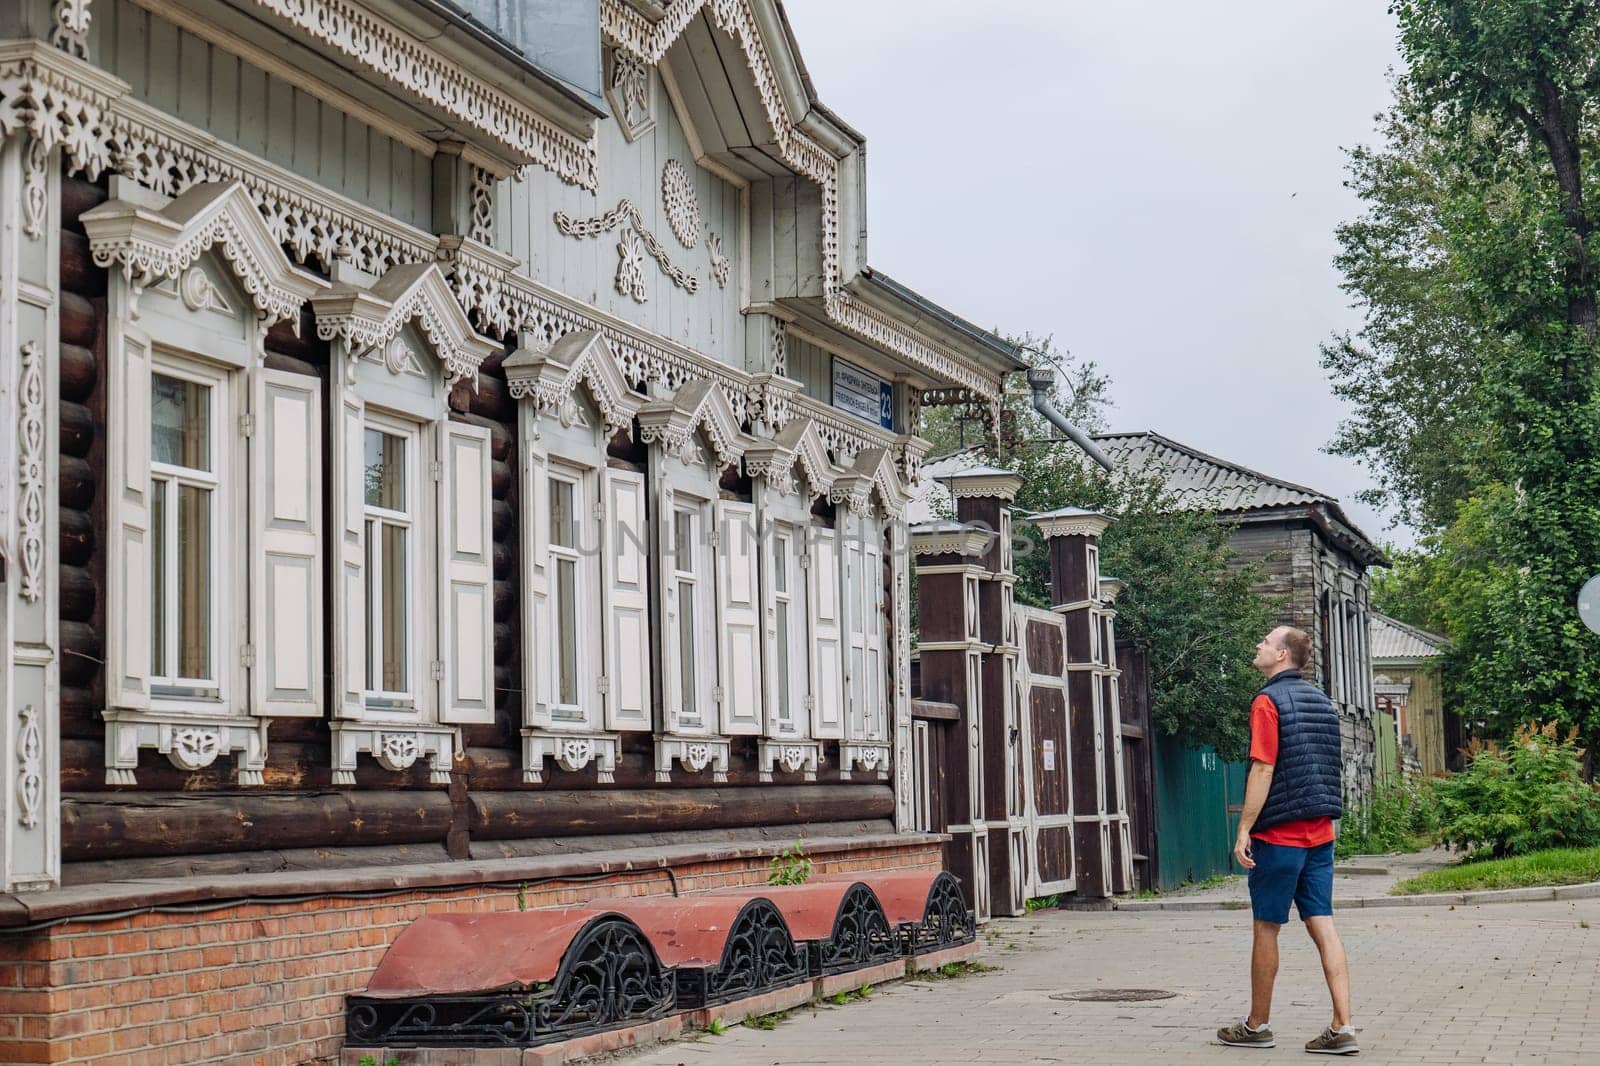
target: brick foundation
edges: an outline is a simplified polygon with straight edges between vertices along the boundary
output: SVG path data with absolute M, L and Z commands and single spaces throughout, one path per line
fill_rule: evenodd
M 123 917 L 84 915 L 41 928 L 0 931 L 0 1062 L 15 1064 L 82 1063 L 98 1066 L 165 1066 L 178 1063 L 218 1063 L 281 1066 L 337 1062 L 342 1045 L 344 995 L 360 991 L 389 944 L 409 922 L 428 913 L 511 910 L 518 907 L 518 886 L 466 884 L 422 889 L 405 887 L 352 899 L 323 894 L 310 898 L 191 905 L 212 908 L 185 912 L 176 905 Z M 757 849 L 738 857 L 676 862 L 668 868 L 613 869 L 594 880 L 530 884 L 522 893 L 529 908 L 608 898 L 671 894 L 674 878 L 680 893 L 766 882 L 770 854 Z M 813 851 L 818 873 L 940 867 L 939 839 L 922 837 L 900 843 L 845 846 Z M 403 882 L 404 869 L 384 872 Z

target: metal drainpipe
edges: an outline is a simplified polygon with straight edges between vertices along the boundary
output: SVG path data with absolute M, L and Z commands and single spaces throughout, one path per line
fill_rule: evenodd
M 1112 463 L 1088 436 L 1071 424 L 1050 402 L 1048 393 L 1055 380 L 1055 372 L 1048 368 L 1034 368 L 1027 371 L 1026 378 L 1032 393 L 1033 407 L 1054 426 L 1080 447 L 1087 455 L 1107 471 L 1115 470 Z

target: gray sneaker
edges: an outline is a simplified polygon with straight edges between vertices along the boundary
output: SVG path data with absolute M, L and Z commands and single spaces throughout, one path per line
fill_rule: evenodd
M 1342 1055 L 1359 1053 L 1359 1047 L 1353 1029 L 1336 1030 L 1329 1028 L 1304 1046 L 1307 1053 Z
M 1265 1049 L 1275 1047 L 1275 1039 L 1269 1024 L 1264 1024 L 1258 1029 L 1251 1029 L 1246 1019 L 1217 1030 L 1217 1039 L 1222 1044 L 1230 1046 Z

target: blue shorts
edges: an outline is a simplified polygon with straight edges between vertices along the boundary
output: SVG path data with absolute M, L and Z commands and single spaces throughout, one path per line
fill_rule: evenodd
M 1302 921 L 1310 917 L 1332 915 L 1334 842 L 1310 848 L 1271 844 L 1252 838 L 1251 853 L 1256 865 L 1248 872 L 1248 884 L 1254 920 L 1282 925 L 1288 923 L 1291 899 Z

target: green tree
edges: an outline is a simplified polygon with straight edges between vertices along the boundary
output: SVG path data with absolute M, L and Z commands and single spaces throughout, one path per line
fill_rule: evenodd
M 1225 545 L 1232 527 L 1209 513 L 1180 510 L 1160 478 L 1106 472 L 1086 458 L 1075 444 L 1056 441 L 1057 432 L 1033 410 L 1026 390 L 1012 390 L 1002 399 L 999 450 L 990 460 L 1023 476 L 1015 506 L 1019 515 L 1073 505 L 1101 511 L 1114 520 L 1100 540 L 1102 573 L 1121 579 L 1128 587 L 1116 603 L 1118 637 L 1148 645 L 1151 665 L 1152 719 L 1163 732 L 1214 748 L 1226 757 L 1242 757 L 1248 739 L 1248 704 L 1261 683 L 1250 664 L 1255 643 L 1273 624 L 1273 605 L 1252 592 L 1258 571 L 1238 564 Z M 1066 388 L 1058 387 L 1055 404 L 1081 427 L 1097 427 L 1109 400 L 1109 384 L 1094 366 L 1071 363 L 1044 344 L 1049 360 L 1077 373 Z M 1048 552 L 1036 528 L 1019 523 L 1018 533 L 1028 538 L 1032 548 L 1015 552 L 1018 603 L 1050 607 Z
M 1341 233 L 1345 278 L 1368 314 L 1364 328 L 1348 347 L 1337 339 L 1324 358 L 1358 411 L 1333 446 L 1374 458 L 1382 484 L 1423 527 L 1434 563 L 1401 571 L 1379 600 L 1402 593 L 1453 639 L 1448 674 L 1468 713 L 1505 726 L 1534 717 L 1579 725 L 1589 741 L 1600 735 L 1600 640 L 1583 630 L 1573 610 L 1576 590 L 1600 562 L 1600 408 L 1593 257 L 1596 109 L 1600 94 L 1600 5 L 1576 0 L 1400 0 L 1394 4 L 1404 61 L 1384 152 L 1352 157 L 1352 181 L 1369 212 Z
M 1487 428 L 1479 401 L 1479 366 L 1497 335 L 1480 327 L 1471 313 L 1464 279 L 1456 272 L 1441 210 L 1449 190 L 1464 178 L 1430 122 L 1416 120 L 1404 85 L 1396 86 L 1402 102 L 1381 118 L 1382 147 L 1350 150 L 1346 185 L 1363 200 L 1364 213 L 1335 231 L 1341 249 L 1334 262 L 1344 276 L 1343 288 L 1365 315 L 1359 330 L 1339 334 L 1322 346 L 1322 359 L 1333 393 L 1350 403 L 1352 413 L 1340 427 L 1328 450 L 1367 462 L 1378 487 L 1358 494 L 1369 505 L 1390 508 L 1413 527 L 1430 531 L 1446 526 L 1483 476 L 1478 465 Z

